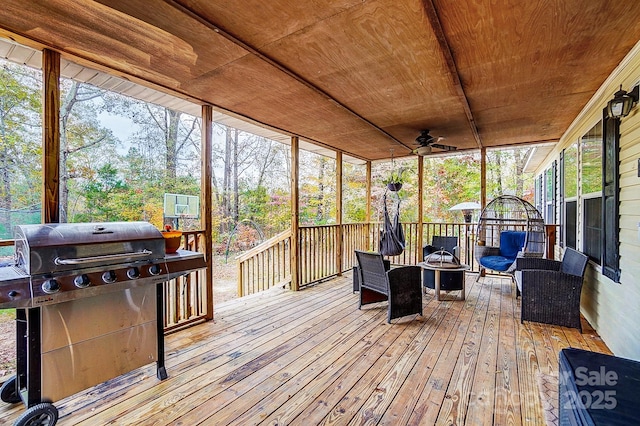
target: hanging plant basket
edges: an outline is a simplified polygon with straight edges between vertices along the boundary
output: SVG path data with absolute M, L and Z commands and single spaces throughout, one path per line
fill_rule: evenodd
M 401 183 L 396 182 L 394 183 L 388 183 L 387 186 L 388 190 L 394 192 L 395 192 L 399 191 L 402 187 L 403 184 Z

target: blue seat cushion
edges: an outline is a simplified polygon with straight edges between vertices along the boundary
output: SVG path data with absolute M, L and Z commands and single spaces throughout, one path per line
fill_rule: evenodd
M 526 237 L 526 231 L 504 231 L 500 233 L 500 255 L 508 259 L 511 259 L 511 264 L 517 256 L 519 251 L 523 249 Z
M 508 270 L 515 260 L 515 258 L 509 258 L 502 256 L 485 256 L 479 259 L 480 264 L 484 267 L 491 270 L 503 272 Z

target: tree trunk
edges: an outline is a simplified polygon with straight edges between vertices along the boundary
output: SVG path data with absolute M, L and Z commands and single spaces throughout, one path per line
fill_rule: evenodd
M 165 109 L 165 113 L 167 126 L 166 133 L 166 175 L 168 179 L 168 183 L 174 181 L 177 176 L 177 158 L 178 136 L 179 124 L 181 113 L 170 109 Z
M 10 168 L 11 160 L 9 157 L 8 150 L 4 143 L 0 145 L 0 163 L 2 178 L 2 190 L 0 190 L 0 207 L 3 211 L 0 215 L 0 223 L 4 225 L 5 229 L 10 232 L 12 228 L 11 219 L 12 200 L 11 185 L 11 177 Z M 0 115 L 0 136 L 2 140 L 6 140 L 6 125 L 4 119 L 4 115 Z M 4 111 L 4 106 L 0 110 L 0 111 Z M 0 98 L 0 103 L 4 101 Z
M 231 132 L 234 130 L 230 127 L 226 127 L 226 131 L 224 160 L 224 170 L 222 188 L 222 206 L 221 204 L 223 220 L 221 222 L 221 231 L 230 230 L 227 221 L 231 216 L 230 195 L 231 178 L 232 172 L 231 162 L 233 139 Z
M 514 156 L 516 172 L 516 195 L 521 198 L 524 194 L 524 180 L 523 175 L 525 166 L 530 153 L 532 148 L 523 148 L 521 149 L 514 149 Z
M 496 187 L 498 190 L 498 194 L 504 194 L 504 191 L 502 179 L 502 172 L 501 153 L 498 151 L 496 151 L 496 158 L 495 162 L 496 168 L 495 166 L 496 174 L 495 178 L 496 183 Z
M 70 89 L 62 103 L 60 109 L 60 163 L 59 167 L 60 185 L 60 192 L 59 197 L 60 201 L 60 215 L 59 219 L 60 223 L 64 223 L 68 222 L 69 187 L 69 182 L 71 178 L 68 168 L 68 157 L 70 150 L 67 134 L 67 127 L 70 115 L 74 105 L 77 101 L 79 83 L 74 81 Z
M 324 212 L 325 208 L 324 203 L 324 178 L 326 162 L 325 157 L 320 157 L 319 163 L 318 186 L 318 200 L 316 218 L 317 222 L 321 223 L 324 218 Z
M 11 184 L 11 180 L 9 168 L 9 161 L 6 150 L 4 147 L 0 153 L 0 164 L 3 165 L 1 170 L 2 178 L 2 189 L 0 192 L 0 207 L 2 212 L 0 216 L 0 221 L 8 232 L 12 229 L 11 216 L 12 203 Z
M 233 152 L 233 209 L 232 213 L 233 217 L 233 222 L 237 223 L 239 219 L 239 191 L 238 178 L 239 180 L 238 171 L 238 131 L 236 128 L 234 133 Z

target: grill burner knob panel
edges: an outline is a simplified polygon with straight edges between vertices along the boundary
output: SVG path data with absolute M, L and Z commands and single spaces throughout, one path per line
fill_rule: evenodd
M 139 268 L 135 267 L 134 267 L 127 270 L 127 277 L 131 279 L 136 279 L 140 277 L 140 272 Z
M 76 276 L 74 280 L 74 285 L 78 288 L 84 288 L 88 287 L 91 283 L 90 279 L 89 278 L 86 274 L 81 274 L 83 275 Z
M 50 294 L 56 293 L 60 290 L 60 286 L 56 279 L 49 279 L 42 284 L 42 289 L 45 293 Z
M 149 269 L 149 273 L 154 276 L 155 276 L 159 275 L 162 271 L 161 266 L 159 265 L 151 265 Z
M 102 274 L 102 278 L 105 283 L 112 283 L 116 281 L 117 279 L 117 277 L 114 271 L 107 271 Z

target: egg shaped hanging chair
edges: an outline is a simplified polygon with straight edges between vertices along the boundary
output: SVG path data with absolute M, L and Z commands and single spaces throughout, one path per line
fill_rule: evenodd
M 481 276 L 486 268 L 499 272 L 512 273 L 515 268 L 515 258 L 520 256 L 543 257 L 545 249 L 545 229 L 544 220 L 541 214 L 532 204 L 518 197 L 509 195 L 502 195 L 489 202 L 482 212 L 479 218 L 476 231 L 476 243 L 474 255 L 480 266 Z

